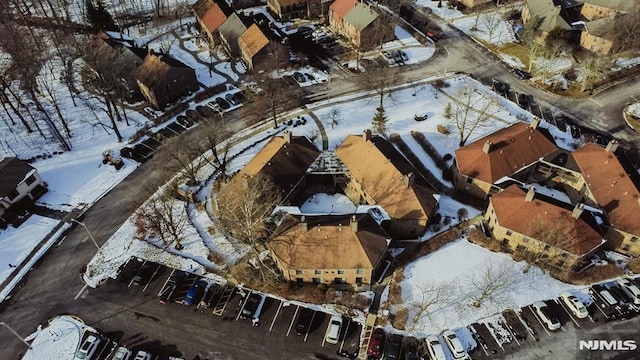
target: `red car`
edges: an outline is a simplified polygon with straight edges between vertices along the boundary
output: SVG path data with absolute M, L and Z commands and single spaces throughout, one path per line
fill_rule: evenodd
M 369 343 L 367 354 L 369 357 L 373 357 L 378 359 L 382 356 L 385 338 L 385 334 L 383 328 L 376 328 L 373 333 Z

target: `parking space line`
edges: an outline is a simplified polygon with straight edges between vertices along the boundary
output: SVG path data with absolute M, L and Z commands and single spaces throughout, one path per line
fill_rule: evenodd
M 273 328 L 275 322 L 277 318 L 282 307 L 283 303 L 284 302 L 280 301 L 279 304 L 278 308 L 276 312 L 269 328 L 270 333 L 271 332 Z
M 134 275 L 131 279 L 128 285 L 128 287 L 131 287 L 135 278 L 135 273 Z M 143 268 L 147 261 L 148 260 L 143 260 L 142 264 L 138 265 L 141 266 L 137 269 Z
M 300 306 L 298 305 L 296 305 L 296 309 L 294 313 L 294 315 L 291 320 L 290 323 L 289 327 L 287 331 L 286 336 L 289 336 L 291 330 L 295 321 L 297 315 L 300 308 Z
M 349 327 L 351 323 L 351 319 L 350 316 L 347 320 L 347 325 L 345 328 L 345 330 L 342 335 L 342 340 L 340 344 L 339 351 L 342 352 L 346 338 L 346 334 L 348 333 Z
M 549 331 L 547 330 L 546 326 L 540 319 L 536 313 L 530 305 L 528 307 L 533 314 L 536 319 L 537 320 L 548 335 L 551 336 Z
M 515 313 L 518 318 L 518 319 L 525 329 L 526 331 L 531 337 L 535 342 L 537 340 L 532 332 L 534 330 L 530 328 L 524 321 L 521 317 L 519 311 L 516 311 L 514 310 Z
M 156 295 L 159 296 L 162 294 L 163 290 L 171 277 L 174 273 L 176 270 L 177 269 L 173 269 L 170 274 L 165 281 L 160 289 L 158 294 Z
M 245 294 L 244 301 L 241 301 L 241 305 L 238 312 L 237 312 L 235 320 L 238 321 L 244 307 L 249 298 L 252 294 L 252 292 L 249 292 Z
M 570 318 L 574 323 L 576 326 L 580 328 L 581 327 L 578 322 L 574 318 L 572 315 L 571 311 L 568 309 L 566 305 L 564 305 L 562 301 L 558 301 L 554 300 L 557 303 L 566 311 Z
M 476 343 L 480 344 L 480 346 L 485 353 L 488 358 L 489 355 L 486 348 L 487 346 L 486 341 L 482 340 L 483 341 L 478 341 L 481 339 L 480 335 L 475 328 L 472 323 L 472 325 L 468 326 L 469 329 L 473 331 L 470 332 L 472 333 L 472 337 L 474 336 L 478 339 L 474 339 L 476 340 Z M 424 341 L 424 342 L 426 346 L 426 338 Z
M 163 265 L 157 264 L 157 266 L 155 270 L 145 285 L 142 291 L 143 292 L 145 292 L 154 278 L 155 277 L 162 266 Z
M 317 312 L 318 311 L 313 311 L 312 317 L 309 323 L 310 324 L 307 329 L 307 331 L 306 333 L 303 341 L 306 342 L 310 332 L 311 328 L 312 327 L 315 316 L 315 315 Z
M 74 298 L 74 300 L 77 300 L 82 294 L 88 286 L 86 283 L 82 288 L 77 294 Z
M 504 322 L 505 326 L 504 326 L 511 335 L 516 342 L 519 346 L 521 345 L 514 333 L 511 331 L 511 327 L 507 322 L 506 317 L 505 319 L 503 315 L 502 317 L 504 320 Z

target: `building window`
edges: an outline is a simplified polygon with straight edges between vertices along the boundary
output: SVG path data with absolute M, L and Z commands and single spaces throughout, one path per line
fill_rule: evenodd
M 323 271 L 321 270 L 316 269 L 314 273 L 317 275 L 319 275 L 323 273 Z
M 32 175 L 28 177 L 25 181 L 27 185 L 30 185 L 34 183 L 35 181 L 36 180 L 34 175 Z
M 300 275 L 304 272 L 302 270 L 296 270 L 296 275 Z
M 304 283 L 303 278 L 296 278 L 296 282 L 298 285 L 302 285 Z
M 638 241 L 638 238 L 634 236 L 630 238 L 630 242 L 635 243 Z
M 473 178 L 469 177 L 466 177 L 466 183 L 471 184 L 473 182 Z
M 337 273 L 339 274 L 343 274 L 346 272 L 343 270 L 338 270 Z
M 364 273 L 364 269 L 357 269 L 356 272 L 356 274 L 360 275 Z
M 518 244 L 520 245 L 517 245 L 515 250 L 519 252 L 523 252 L 527 249 L 526 248 L 524 245 Z
M 511 230 L 507 230 L 506 235 L 506 236 L 510 237 L 513 233 Z
M 315 277 L 311 279 L 314 284 L 320 284 L 324 282 L 324 279 L 323 278 L 319 278 Z
M 19 196 L 19 192 L 16 190 L 18 189 L 14 190 L 7 195 L 7 197 L 10 199 L 8 200 L 13 200 Z
M 546 244 L 544 246 L 544 250 L 547 251 L 550 249 L 550 245 Z
M 563 252 L 560 256 L 563 258 L 568 258 L 569 254 L 567 252 Z
M 560 260 L 557 262 L 557 266 L 560 267 L 564 266 L 565 262 L 565 260 Z
M 529 242 L 530 239 L 529 238 L 525 236 L 522 241 L 526 243 Z
M 336 277 L 334 280 L 335 283 L 338 284 L 344 284 L 346 283 L 345 279 L 340 277 Z
M 626 251 L 630 250 L 630 246 L 631 245 L 627 244 L 623 246 L 622 249 L 622 250 Z
M 361 286 L 362 284 L 362 277 L 356 277 L 355 281 L 357 286 Z

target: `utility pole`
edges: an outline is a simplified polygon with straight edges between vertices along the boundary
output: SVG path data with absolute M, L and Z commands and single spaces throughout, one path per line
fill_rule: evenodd
M 100 246 L 97 243 L 95 239 L 85 224 L 74 219 L 71 219 L 71 221 L 82 226 L 85 230 L 89 236 L 93 243 L 99 252 L 101 250 Z
M 8 325 L 6 323 L 2 322 L 0 322 L 0 325 L 5 327 L 13 334 L 18 338 L 30 349 L 32 349 L 32 346 L 22 337 Z

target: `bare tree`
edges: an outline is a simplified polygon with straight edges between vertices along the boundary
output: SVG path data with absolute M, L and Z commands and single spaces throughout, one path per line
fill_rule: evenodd
M 516 282 L 516 276 L 513 271 L 513 267 L 509 266 L 506 261 L 501 262 L 487 262 L 482 269 L 474 269 L 469 278 L 469 288 L 465 296 L 471 299 L 473 307 L 479 308 L 486 302 L 491 302 L 500 304 L 505 302 L 507 292 Z
M 617 17 L 614 22 L 612 20 L 613 25 L 614 47 L 613 52 L 619 52 L 627 50 L 640 48 L 640 14 L 637 9 L 635 12 L 631 12 Z
M 468 139 L 477 129 L 483 127 L 493 114 L 491 111 L 495 103 L 495 99 L 487 97 L 469 85 L 461 87 L 456 96 L 451 115 L 454 121 L 460 137 L 459 146 L 464 146 Z
M 608 72 L 610 61 L 603 57 L 596 56 L 592 56 L 587 58 L 582 62 L 581 67 L 582 71 L 579 83 L 580 83 L 580 91 L 584 91 L 588 88 L 592 87 L 600 82 L 604 78 Z
M 292 109 L 301 104 L 299 92 L 292 88 L 280 78 L 274 78 L 271 73 L 263 72 L 252 77 L 259 88 L 258 93 L 249 93 L 250 103 L 243 106 L 244 115 L 254 117 L 264 118 L 266 112 L 272 120 L 275 129 L 278 126 L 279 114 L 284 111 Z
M 493 42 L 493 36 L 500 26 L 502 20 L 499 14 L 491 13 L 493 14 L 488 14 L 482 17 L 482 23 L 486 29 L 487 34 L 489 38 L 489 43 Z
M 220 175 L 217 177 L 223 181 L 226 180 L 228 163 L 228 153 L 231 146 L 231 142 L 227 141 L 231 135 L 229 131 L 228 131 L 216 121 L 209 119 L 203 125 L 202 134 L 203 132 L 205 141 L 201 146 L 201 151 L 203 160 L 214 168 L 214 171 Z M 211 157 L 207 156 L 210 151 Z
M 331 109 L 331 110 L 325 117 L 325 122 L 326 122 L 330 124 L 332 129 L 340 123 L 343 119 L 342 115 L 339 109 L 335 107 Z
M 186 204 L 171 196 L 172 189 L 167 189 L 166 191 L 151 197 L 134 213 L 134 221 L 136 228 L 136 238 L 140 240 L 144 240 L 157 238 L 161 240 L 165 248 L 173 244 L 180 251 L 183 247 L 182 243 L 184 235 L 189 223 L 189 218 L 186 209 Z
M 381 62 L 374 62 L 367 70 L 367 72 L 361 75 L 361 82 L 365 89 L 374 92 L 378 95 L 379 101 L 378 107 L 384 108 L 384 102 L 385 96 L 391 96 L 389 88 L 396 84 L 398 72 L 397 68 L 392 68 Z
M 239 241 L 250 245 L 254 250 L 267 237 L 266 221 L 273 209 L 281 201 L 281 196 L 271 179 L 260 173 L 252 177 L 237 174 L 231 181 L 224 185 L 212 200 L 212 208 L 219 221 L 220 226 L 232 237 Z
M 165 145 L 165 153 L 168 159 L 165 163 L 166 168 L 172 171 L 181 172 L 187 179 L 187 186 L 195 186 L 200 183 L 199 172 L 205 164 L 205 162 L 202 157 L 203 150 L 198 144 L 186 143 L 177 137 L 166 140 Z
M 424 281 L 419 283 L 414 284 L 412 288 L 412 295 L 411 299 L 407 305 L 414 313 L 412 320 L 415 325 L 423 316 L 429 317 L 430 310 L 439 305 L 442 305 L 449 300 L 453 292 L 450 283 L 435 283 Z
M 543 271 L 555 268 L 565 248 L 567 248 L 580 241 L 572 223 L 576 220 L 569 214 L 562 212 L 560 217 L 551 218 L 547 216 L 538 216 L 531 219 L 528 228 L 528 232 L 531 244 L 522 253 L 527 264 L 522 272 L 527 273 L 533 265 L 540 267 Z

